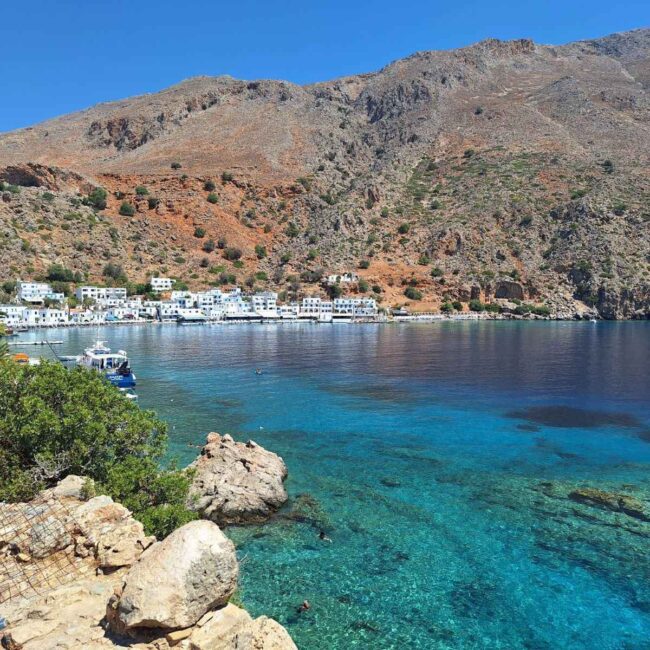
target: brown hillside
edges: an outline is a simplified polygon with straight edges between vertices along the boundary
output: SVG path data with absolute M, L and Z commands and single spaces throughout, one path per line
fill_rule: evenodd
M 366 259 L 370 266 L 360 272 L 386 304 L 404 303 L 404 283 L 415 284 L 424 297 L 413 308 L 437 307 L 441 301 L 503 293 L 506 281 L 520 283 L 527 299 L 570 311 L 593 303 L 605 317 L 641 316 L 650 312 L 650 29 L 561 46 L 539 46 L 527 40 L 505 42 L 490 40 L 454 51 L 418 53 L 373 73 L 303 87 L 280 81 L 239 81 L 227 77 L 190 79 L 159 93 L 108 103 L 0 136 L 0 178 L 23 189 L 3 192 L 0 208 L 4 239 L 0 254 L 6 277 L 43 273 L 52 262 L 60 262 L 98 281 L 107 259 L 121 263 L 131 279 L 140 281 L 156 270 L 179 277 L 198 287 L 231 280 L 303 293 L 314 291 L 321 272 L 350 270 Z M 78 203 L 94 185 L 110 190 L 107 209 L 96 212 Z M 242 249 L 244 265 L 223 260 L 220 249 L 204 252 L 207 239 Z M 117 214 L 123 200 L 137 206 L 133 218 Z M 206 180 L 216 184 L 214 204 L 207 201 Z M 135 187 L 146 186 L 149 195 L 136 198 Z M 255 253 L 255 245 L 266 247 L 267 257 Z

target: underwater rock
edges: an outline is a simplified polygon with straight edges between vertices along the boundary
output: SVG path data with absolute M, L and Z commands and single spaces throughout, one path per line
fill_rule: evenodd
M 199 457 L 189 468 L 195 472 L 190 492 L 188 506 L 199 513 L 203 518 L 211 520 L 220 525 L 251 523 L 257 523 L 266 519 L 288 500 L 283 483 L 287 476 L 287 470 L 282 458 L 251 441 L 244 443 L 235 442 L 231 436 L 210 433 Z
M 580 488 L 573 491 L 569 494 L 569 498 L 574 501 L 616 512 L 620 512 L 643 521 L 650 521 L 650 517 L 645 511 L 643 504 L 635 498 L 628 495 L 616 493 L 612 493 L 593 488 Z
M 401 487 L 401 483 L 399 480 L 391 478 L 383 478 L 379 480 L 381 484 L 387 487 L 395 488 L 396 487 Z

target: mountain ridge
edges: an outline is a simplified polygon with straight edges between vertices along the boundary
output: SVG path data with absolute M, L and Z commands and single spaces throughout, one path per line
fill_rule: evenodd
M 118 231 L 118 241 L 104 247 L 117 252 L 133 279 L 164 271 L 202 285 L 215 280 L 209 269 L 224 266 L 230 276 L 231 263 L 203 250 L 205 242 L 193 234 L 198 227 L 211 239 L 228 239 L 243 251 L 238 280 L 268 276 L 252 283 L 286 290 L 291 295 L 317 290 L 318 271 L 360 269 L 360 273 L 386 305 L 404 301 L 404 287 L 414 285 L 423 297 L 411 306 L 436 309 L 443 302 L 476 294 L 489 301 L 500 281 L 520 282 L 525 296 L 566 311 L 596 308 L 606 317 L 635 317 L 648 313 L 648 182 L 650 166 L 650 29 L 642 29 L 557 46 L 537 45 L 528 39 L 505 41 L 490 39 L 456 50 L 418 52 L 371 72 L 301 86 L 279 80 L 242 81 L 227 77 L 194 77 L 159 92 L 103 104 L 0 136 L 0 180 L 40 185 L 33 165 L 66 170 L 46 181 L 60 200 L 98 184 L 112 192 L 101 219 Z M 50 218 L 51 241 L 39 241 L 38 232 L 23 229 L 11 206 L 33 216 L 33 210 L 17 195 L 0 207 L 18 263 L 12 266 L 43 272 L 53 261 L 74 265 L 73 244 L 60 229 L 62 207 Z M 132 241 L 143 221 L 156 222 L 163 240 Z M 81 256 L 91 278 L 100 278 L 104 252 L 98 261 Z M 123 199 L 133 204 L 136 215 L 128 220 L 117 213 Z M 153 207 L 134 189 L 141 184 L 160 201 Z M 564 232 L 561 215 L 570 215 L 572 232 Z M 176 230 L 176 242 L 164 233 L 165 224 Z M 591 268 L 578 281 L 577 266 Z M 255 253 L 255 245 L 267 248 L 263 258 Z M 26 240 L 32 251 L 16 250 Z

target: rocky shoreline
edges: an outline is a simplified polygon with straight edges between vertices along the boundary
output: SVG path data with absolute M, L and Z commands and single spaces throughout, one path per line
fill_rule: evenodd
M 297 648 L 284 628 L 272 619 L 263 616 L 255 619 L 235 604 L 239 570 L 234 545 L 215 524 L 261 522 L 288 499 L 282 483 L 288 474 L 282 459 L 253 442 L 237 443 L 230 437 L 212 433 L 200 457 L 190 468 L 194 475 L 190 500 L 203 518 L 181 526 L 162 541 L 146 535 L 142 524 L 124 507 L 105 495 L 89 497 L 88 480 L 71 475 L 27 503 L 0 503 L 0 599 L 5 627 L 0 632 L 5 650 L 45 650 L 57 648 L 135 648 L 139 650 L 167 650 L 172 647 L 187 650 L 293 650 Z

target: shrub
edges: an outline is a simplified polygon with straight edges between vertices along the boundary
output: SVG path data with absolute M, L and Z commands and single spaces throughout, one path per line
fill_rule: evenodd
M 259 281 L 267 281 L 268 277 L 266 273 L 262 271 L 259 271 L 255 273 L 255 279 Z
M 194 237 L 198 238 L 202 238 L 205 237 L 206 232 L 204 227 L 196 227 L 194 231 Z
M 480 115 L 483 113 L 483 109 L 481 106 L 477 106 L 474 111 L 475 116 L 476 115 Z
M 48 267 L 46 279 L 50 281 L 70 282 L 74 282 L 74 276 L 73 272 L 69 269 L 60 264 L 53 264 Z
M 242 251 L 237 248 L 226 248 L 223 252 L 223 256 L 226 260 L 233 261 L 239 260 L 242 256 Z
M 181 255 L 177 255 L 173 257 L 173 261 L 177 264 L 181 265 L 186 263 L 186 259 Z M 177 283 L 175 288 L 178 290 L 181 290 Z
M 614 165 L 612 161 L 608 159 L 602 162 L 601 166 L 604 172 L 608 174 L 612 174 L 614 171 Z
M 207 197 L 207 201 L 212 204 L 216 204 L 218 202 L 219 198 L 217 194 L 213 193 L 209 193 Z
M 626 204 L 621 201 L 617 201 L 613 206 L 613 210 L 614 214 L 618 216 L 622 216 L 625 212 L 627 208 Z
M 125 201 L 121 204 L 119 211 L 119 214 L 123 216 L 133 216 L 135 213 L 135 209 L 133 205 Z
M 470 310 L 476 312 L 480 312 L 485 311 L 485 305 L 480 300 L 476 299 L 471 299 L 469 305 Z
M 298 236 L 300 232 L 297 225 L 296 226 L 295 222 L 290 222 L 285 231 L 288 237 L 293 238 L 297 237 Z
M 217 248 L 222 249 L 226 248 L 227 244 L 227 242 L 226 238 L 222 238 L 219 238 L 217 242 Z
M 359 261 L 358 266 L 361 269 L 368 269 L 370 265 L 370 261 L 366 259 Z
M 364 293 L 368 292 L 369 286 L 369 285 L 367 281 L 361 278 L 358 282 L 358 288 L 359 292 Z
M 485 309 L 486 312 L 495 313 L 499 313 L 501 310 L 500 306 L 496 303 L 488 303 L 484 305 Z
M 148 189 L 144 186 L 140 185 L 135 188 L 135 192 L 137 196 L 144 196 L 148 195 Z
M 463 156 L 466 159 L 472 158 L 475 154 L 475 151 L 471 148 L 464 151 Z
M 55 195 L 52 193 L 47 191 L 43 193 L 42 198 L 47 201 L 50 202 L 51 202 L 55 199 Z
M 181 163 L 177 162 L 172 162 L 171 165 L 171 169 L 176 170 L 181 169 L 182 166 Z
M 267 257 L 267 253 L 266 249 L 263 245 L 259 244 L 258 243 L 255 247 L 255 252 L 258 259 L 263 259 Z
M 457 300 L 455 301 L 453 301 L 452 304 L 453 308 L 457 311 L 462 311 L 463 307 L 461 302 Z
M 290 260 L 291 258 L 291 254 L 288 252 L 286 252 L 282 254 L 280 258 L 280 262 L 283 264 L 287 264 Z
M 214 251 L 215 249 L 215 242 L 211 239 L 209 239 L 204 242 L 202 247 L 203 251 L 209 253 Z
M 304 189 L 308 191 L 311 189 L 311 185 L 310 180 L 304 177 L 301 177 L 297 179 L 298 183 L 303 186 Z
M 584 197 L 586 195 L 587 191 L 583 189 L 575 189 L 570 192 L 570 198 L 573 200 Z
M 85 204 L 90 206 L 98 210 L 104 210 L 107 205 L 107 194 L 106 190 L 100 187 L 96 187 L 88 195 L 84 201 Z
M 453 306 L 450 302 L 446 302 L 441 305 L 440 310 L 445 313 L 448 313 L 454 310 Z
M 210 192 L 214 191 L 216 187 L 215 183 L 211 180 L 207 180 L 204 184 L 203 188 L 205 189 L 203 190 Z
M 233 266 L 238 269 L 240 269 L 244 267 L 244 262 L 240 260 L 236 260 L 233 262 Z
M 418 260 L 418 264 L 421 265 L 426 266 L 430 264 L 431 263 L 431 259 L 429 255 L 425 253 L 424 253 L 422 254 L 421 254 Z
M 108 263 L 103 270 L 103 276 L 111 279 L 118 280 L 123 279 L 125 276 L 122 266 L 118 264 L 114 263 Z
M 224 183 L 233 181 L 234 177 L 232 173 L 228 171 L 223 171 L 221 175 L 221 179 Z
M 444 274 L 443 270 L 438 267 L 435 267 L 431 269 L 430 275 L 434 278 L 442 277 Z
M 422 293 L 414 287 L 410 286 L 405 289 L 404 294 L 409 299 L 418 301 L 422 299 Z
M 126 398 L 99 374 L 83 368 L 68 370 L 60 364 L 46 361 L 37 366 L 21 365 L 0 361 L 0 500 L 13 501 L 31 499 L 37 492 L 70 474 L 84 475 L 93 480 L 96 492 L 109 495 L 129 508 L 144 525 L 148 533 L 163 537 L 196 516 L 184 506 L 192 476 L 172 469 L 160 469 L 167 445 L 166 425 L 151 411 L 143 410 Z
M 401 234 L 406 234 L 408 233 L 410 229 L 410 225 L 407 223 L 403 223 L 399 225 L 398 229 L 398 233 Z
M 311 249 L 308 251 L 307 258 L 308 260 L 312 261 L 316 259 L 318 255 L 318 251 L 315 249 Z
M 153 209 L 157 208 L 160 202 L 160 199 L 155 197 L 149 197 L 148 200 L 148 207 L 149 209 Z
M 381 217 L 386 218 L 389 216 L 389 211 L 387 207 L 382 207 L 382 208 L 380 212 Z

